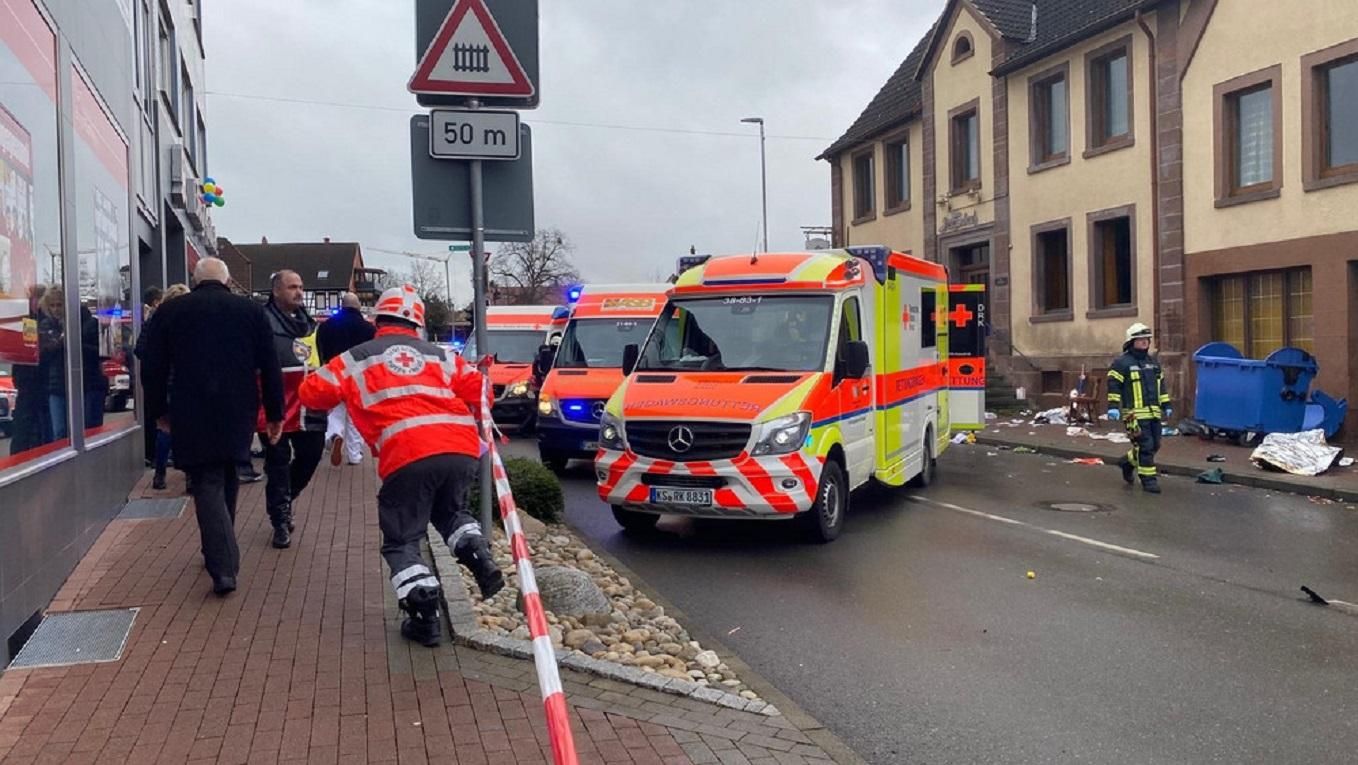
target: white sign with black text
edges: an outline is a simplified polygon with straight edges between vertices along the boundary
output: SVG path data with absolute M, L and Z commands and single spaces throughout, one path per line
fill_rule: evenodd
M 432 158 L 447 159 L 514 160 L 520 157 L 519 130 L 520 115 L 512 111 L 436 109 L 430 112 L 430 154 Z

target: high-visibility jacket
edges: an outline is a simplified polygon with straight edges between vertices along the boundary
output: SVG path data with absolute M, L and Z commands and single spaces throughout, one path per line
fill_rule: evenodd
M 1148 354 L 1128 351 L 1115 360 L 1108 373 L 1108 407 L 1120 409 L 1125 416 L 1129 415 L 1139 419 L 1161 419 L 1164 407 L 1172 400 L 1164 388 L 1162 367 Z
M 460 454 L 475 457 L 482 452 L 477 422 L 482 392 L 482 375 L 462 358 L 420 338 L 411 330 L 389 326 L 379 328 L 376 337 L 338 356 L 303 381 L 299 394 L 304 406 L 314 409 L 329 409 L 343 402 L 356 429 L 377 457 L 379 475 L 384 478 L 408 464 L 437 454 Z

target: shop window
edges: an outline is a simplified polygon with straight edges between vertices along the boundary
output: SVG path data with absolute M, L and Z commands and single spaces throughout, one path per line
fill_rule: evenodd
M 128 144 L 114 125 L 98 95 L 79 70 L 71 70 L 75 142 L 75 199 L 79 282 L 77 315 L 80 322 L 80 395 L 72 395 L 71 409 L 80 409 L 87 437 L 134 426 L 132 370 L 133 328 L 130 224 L 128 204 L 129 185 Z M 73 342 L 76 332 L 67 330 Z
M 0 476 L 70 445 L 67 394 L 65 321 L 67 312 L 66 292 L 63 288 L 62 203 L 59 185 L 56 51 L 56 37 L 31 0 L 0 0 L 0 137 Z
M 1294 346 L 1313 353 L 1314 333 L 1311 272 L 1309 268 L 1282 270 L 1225 276 L 1214 279 L 1210 287 L 1211 311 L 1213 339 L 1233 345 L 1249 358 L 1262 359 L 1282 346 Z

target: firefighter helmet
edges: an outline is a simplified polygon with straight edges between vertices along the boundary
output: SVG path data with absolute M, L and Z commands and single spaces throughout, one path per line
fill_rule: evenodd
M 1126 331 L 1126 342 L 1131 342 L 1138 339 L 1149 339 L 1153 337 L 1153 333 L 1150 327 L 1141 322 L 1137 322 L 1128 327 Z
M 404 320 L 412 323 L 421 328 L 425 327 L 425 305 L 412 285 L 407 284 L 400 287 L 393 287 L 383 292 L 376 306 L 375 317 L 385 316 Z

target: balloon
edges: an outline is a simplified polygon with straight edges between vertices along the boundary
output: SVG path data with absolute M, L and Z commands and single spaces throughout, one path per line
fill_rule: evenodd
M 214 190 L 213 192 L 215 196 L 220 197 L 224 197 L 224 189 L 219 185 L 214 185 Z
M 205 193 L 200 196 L 204 202 L 208 204 L 211 204 L 214 198 L 213 194 Z
M 212 177 L 208 177 L 204 179 L 204 183 L 207 184 L 214 184 L 215 186 L 215 181 Z
M 215 184 L 209 183 L 204 183 L 202 188 L 205 193 L 212 194 L 216 193 L 217 188 Z
M 213 204 L 217 207 L 223 207 L 226 203 L 224 199 L 220 197 L 216 197 Z

